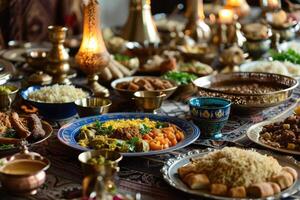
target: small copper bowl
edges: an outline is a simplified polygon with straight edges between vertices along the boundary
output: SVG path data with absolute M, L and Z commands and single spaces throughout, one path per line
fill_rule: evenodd
M 0 159 L 0 177 L 1 183 L 3 188 L 12 194 L 22 196 L 33 195 L 37 193 L 37 189 L 42 185 L 43 185 L 46 179 L 46 175 L 45 171 L 49 168 L 50 164 L 49 160 L 36 153 L 30 153 L 27 151 L 20 153 L 7 157 Z M 27 163 L 26 166 L 31 168 L 31 171 L 28 171 L 28 173 L 18 171 L 18 174 L 15 170 L 15 173 L 9 172 L 6 167 L 11 166 L 19 162 L 23 162 L 21 167 L 24 167 L 24 162 Z M 36 167 L 38 163 L 39 167 Z
M 108 112 L 111 105 L 112 105 L 112 101 L 108 99 L 95 97 L 90 97 L 92 98 L 87 98 L 79 99 L 75 101 L 76 108 L 79 116 L 82 117 L 104 114 Z
M 134 93 L 134 98 L 136 105 L 138 109 L 145 112 L 149 112 L 156 113 L 156 110 L 160 108 L 164 99 L 164 98 L 166 95 L 165 93 L 156 91 L 139 91 Z

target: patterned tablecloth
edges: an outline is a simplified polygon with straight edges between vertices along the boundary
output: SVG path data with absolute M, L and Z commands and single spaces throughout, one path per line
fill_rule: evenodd
M 15 197 L 8 194 L 4 191 L 0 189 L 0 199 L 11 200 L 21 200 L 25 199 L 40 200 L 78 199 L 81 193 L 80 191 L 82 178 L 81 168 L 77 158 L 79 153 L 61 144 L 56 137 L 56 133 L 60 126 L 70 121 L 52 122 L 51 123 L 55 130 L 55 134 L 48 140 L 42 144 L 35 147 L 31 150 L 37 151 L 51 160 L 51 166 L 47 173 L 47 178 L 46 182 L 39 190 L 37 195 L 29 197 Z M 174 189 L 167 185 L 162 178 L 160 170 L 164 162 L 168 159 L 193 149 L 204 148 L 210 145 L 206 140 L 198 139 L 195 143 L 187 147 L 171 153 L 157 156 L 134 158 L 124 158 L 120 164 L 121 169 L 118 175 L 118 179 L 119 191 L 134 194 L 138 192 L 142 194 L 142 199 L 193 199 L 195 198 Z M 268 109 L 254 115 L 248 116 L 244 116 L 237 112 L 231 114 L 229 121 L 222 131 L 224 135 L 224 140 L 229 140 L 239 142 L 246 146 L 252 147 L 256 147 L 246 138 L 244 133 L 249 126 L 254 123 L 259 122 L 277 115 L 296 103 L 296 99 L 300 96 L 300 88 L 297 88 L 292 98 L 283 104 L 279 106 Z M 159 114 L 189 119 L 188 107 L 185 103 L 168 100 L 164 102 Z M 119 98 L 115 98 L 113 102 L 118 102 L 113 111 L 128 111 L 128 108 L 125 108 Z

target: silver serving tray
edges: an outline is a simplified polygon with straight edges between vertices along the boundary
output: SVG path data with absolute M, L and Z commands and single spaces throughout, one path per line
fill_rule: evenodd
M 183 166 L 189 163 L 191 158 L 195 158 L 204 156 L 204 155 L 214 151 L 214 149 L 206 149 L 204 150 L 197 150 L 191 151 L 185 154 L 182 154 L 174 158 L 169 159 L 165 164 L 161 170 L 163 177 L 167 183 L 173 187 L 186 193 L 203 197 L 212 199 L 227 200 L 231 200 L 235 198 L 216 196 L 211 194 L 204 190 L 193 190 L 183 183 L 179 177 L 177 172 L 178 168 Z M 270 153 L 266 151 L 261 150 L 251 149 L 261 153 L 270 155 L 277 159 L 281 166 L 288 166 L 294 168 L 300 175 L 300 163 L 293 158 L 288 156 L 282 156 Z M 264 199 L 269 200 L 274 199 L 285 198 L 290 196 L 294 194 L 300 190 L 300 179 L 298 178 L 291 187 L 287 189 L 276 195 L 263 198 L 254 198 L 256 200 Z M 241 200 L 252 200 L 253 198 L 238 198 Z

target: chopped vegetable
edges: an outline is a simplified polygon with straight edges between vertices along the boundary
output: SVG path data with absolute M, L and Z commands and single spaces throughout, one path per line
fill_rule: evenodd
M 128 147 L 130 152 L 135 152 L 136 144 L 139 140 L 139 138 L 138 137 L 135 137 L 131 138 L 128 142 L 127 140 Z
M 5 86 L 0 86 L 0 94 L 8 94 L 12 92 L 12 91 L 9 87 Z
M 140 130 L 139 130 L 142 135 L 149 133 L 151 130 L 152 129 L 148 127 L 144 124 L 140 124 Z
M 287 61 L 291 62 L 295 64 L 300 64 L 300 54 L 296 52 L 296 51 L 292 49 L 287 49 L 289 50 L 280 53 L 273 51 L 270 52 L 271 55 L 274 60 L 283 61 Z
M 130 57 L 125 55 L 117 54 L 115 54 L 114 57 L 115 60 L 118 61 L 126 61 L 130 60 Z
M 166 79 L 175 81 L 177 84 L 181 85 L 185 85 L 190 83 L 198 77 L 196 76 L 195 75 L 184 72 L 179 72 L 171 71 L 173 72 L 168 72 L 162 76 L 162 77 Z
M 103 165 L 110 164 L 112 161 L 106 159 L 104 156 L 100 155 L 99 156 L 92 158 L 88 159 L 87 163 L 89 164 L 96 165 Z

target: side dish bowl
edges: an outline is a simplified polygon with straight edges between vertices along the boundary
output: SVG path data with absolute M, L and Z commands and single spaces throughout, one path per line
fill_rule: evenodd
M 76 106 L 74 102 L 60 103 L 51 103 L 35 101 L 29 99 L 29 94 L 42 88 L 44 86 L 31 86 L 27 88 L 22 90 L 21 90 L 20 94 L 23 99 L 32 105 L 38 108 L 40 114 L 44 116 L 45 118 L 50 119 L 60 120 L 69 118 L 77 114 Z M 88 89 L 80 87 L 82 89 L 90 95 L 91 95 L 91 93 Z
M 132 98 L 135 91 L 133 91 L 122 89 L 117 88 L 117 84 L 119 83 L 132 81 L 135 78 L 146 78 L 144 77 L 151 78 L 157 78 L 161 79 L 162 78 L 151 76 L 131 76 L 133 77 L 128 77 L 122 78 L 115 80 L 111 83 L 111 87 L 121 96 L 125 97 L 126 98 Z M 178 86 L 176 82 L 175 81 L 167 80 L 172 83 L 173 87 L 163 90 L 156 90 L 154 91 L 161 92 L 162 92 L 166 94 L 166 97 L 163 98 L 166 99 L 172 95 L 174 93 Z

